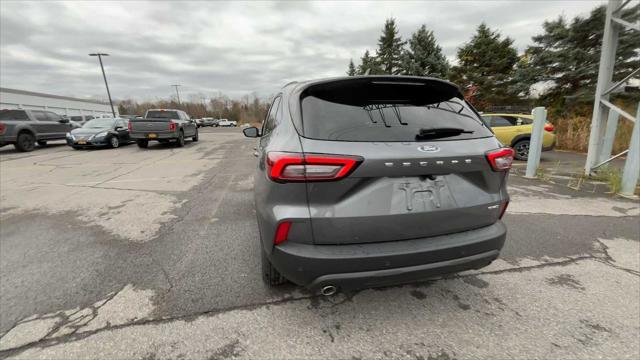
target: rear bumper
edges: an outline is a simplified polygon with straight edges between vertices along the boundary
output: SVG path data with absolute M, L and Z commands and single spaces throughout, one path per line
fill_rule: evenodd
M 333 285 L 343 289 L 355 289 L 393 285 L 429 279 L 440 275 L 484 267 L 497 258 L 506 238 L 506 227 L 499 221 L 494 224 L 480 229 L 440 236 L 418 239 L 380 243 L 349 245 L 309 245 L 290 242 L 277 246 L 269 256 L 271 262 L 288 280 L 316 291 L 326 285 Z
M 546 146 L 543 145 L 542 150 L 543 151 L 552 151 L 555 147 L 556 146 L 555 139 L 554 142 L 550 144 L 552 145 Z
M 162 133 L 156 132 L 130 132 L 130 138 L 134 140 L 149 140 L 172 139 L 177 139 L 178 137 L 178 133 L 176 132 L 166 132 Z M 154 134 L 157 136 L 153 137 L 149 137 L 149 134 Z

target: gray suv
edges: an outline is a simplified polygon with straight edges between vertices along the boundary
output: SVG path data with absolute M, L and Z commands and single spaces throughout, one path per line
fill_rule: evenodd
M 18 151 L 28 152 L 34 150 L 36 143 L 41 146 L 45 146 L 48 140 L 58 140 L 65 139 L 67 133 L 74 128 L 69 120 L 57 114 L 50 111 L 38 110 L 4 109 L 0 111 L 0 147 L 9 144 L 13 144 Z
M 431 78 L 395 76 L 364 76 L 289 83 L 274 99 L 262 128 L 243 129 L 245 136 L 259 138 L 256 154 L 259 158 L 255 180 L 255 203 L 262 248 L 262 270 L 265 283 L 276 286 L 287 280 L 327 295 L 333 294 L 339 289 L 355 289 L 397 284 L 422 280 L 443 274 L 484 267 L 497 258 L 505 240 L 506 228 L 501 219 L 508 204 L 506 182 L 513 158 L 513 150 L 502 146 L 478 114 L 464 99 L 457 86 L 445 81 Z

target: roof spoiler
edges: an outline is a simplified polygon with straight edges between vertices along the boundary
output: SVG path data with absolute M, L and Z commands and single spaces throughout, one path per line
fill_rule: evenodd
M 363 77 L 352 77 L 329 80 L 312 84 L 302 91 L 301 98 L 312 96 L 325 100 L 346 105 L 361 106 L 379 103 L 387 103 L 419 105 L 427 105 L 437 103 L 454 98 L 464 99 L 458 87 L 452 83 L 434 78 L 397 76 L 365 76 Z

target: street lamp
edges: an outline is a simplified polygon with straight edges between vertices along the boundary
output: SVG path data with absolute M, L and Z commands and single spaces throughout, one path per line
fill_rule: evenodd
M 181 104 L 178 88 L 179 86 L 183 86 L 179 84 L 175 84 L 170 86 L 175 87 L 175 90 L 176 92 L 178 105 L 182 105 Z
M 112 114 L 114 118 L 116 117 L 115 112 L 108 85 L 107 80 L 104 69 L 101 57 L 104 56 L 109 56 L 109 54 L 103 53 L 92 53 L 88 55 L 91 56 L 96 56 L 98 57 L 102 72 L 109 100 L 110 106 L 111 106 Z

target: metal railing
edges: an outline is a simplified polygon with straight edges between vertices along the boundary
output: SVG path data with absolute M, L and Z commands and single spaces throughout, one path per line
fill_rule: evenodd
M 620 30 L 625 28 L 640 31 L 640 24 L 629 22 L 621 18 L 623 9 L 632 1 L 609 0 L 607 9 L 596 90 L 595 95 L 588 152 L 585 167 L 585 175 L 591 175 L 595 169 L 627 153 L 627 158 L 622 175 L 621 194 L 633 195 L 640 175 L 640 102 L 638 106 L 638 112 L 635 118 L 630 114 L 610 102 L 610 94 L 640 72 L 640 68 L 636 69 L 617 83 L 613 84 L 613 74 L 615 66 L 616 52 Z M 633 131 L 628 151 L 612 156 L 611 155 L 619 117 L 634 122 Z

